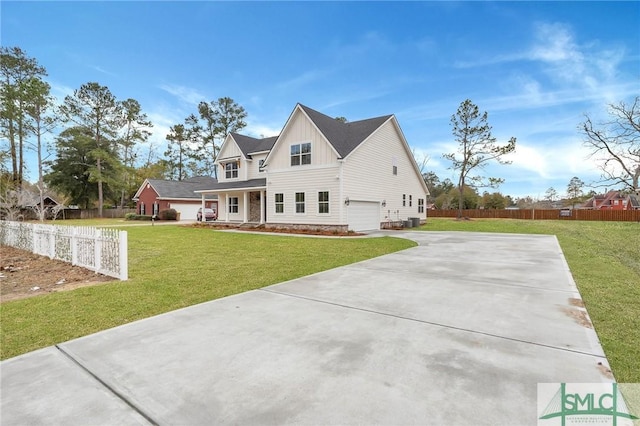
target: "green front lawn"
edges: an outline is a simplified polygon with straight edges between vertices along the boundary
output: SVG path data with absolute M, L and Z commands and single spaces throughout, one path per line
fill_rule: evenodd
M 447 218 L 431 218 L 419 229 L 427 231 L 460 231 L 535 234 L 551 234 L 556 235 L 612 368 L 617 382 L 640 382 L 640 224 L 632 222 L 596 222 L 560 220 L 542 221 L 499 219 L 476 219 L 469 221 L 459 221 Z
M 129 280 L 0 304 L 1 352 L 2 359 L 160 313 L 276 283 L 414 246 L 412 242 L 393 238 L 369 239 L 325 239 L 215 232 L 211 230 L 176 226 L 125 227 L 129 234 Z M 557 236 L 617 380 L 621 382 L 640 382 L 640 224 L 615 222 L 543 221 L 476 219 L 471 221 L 431 218 L 420 229 L 426 231 L 461 231 L 536 234 L 553 234 Z
M 174 226 L 123 227 L 128 232 L 129 250 L 129 281 L 111 283 L 4 303 L 0 305 L 1 343 L 1 358 L 3 359 L 147 317 L 218 298 L 258 288 L 411 247 L 416 243 L 396 238 L 353 238 L 333 239 L 217 232 L 209 229 Z

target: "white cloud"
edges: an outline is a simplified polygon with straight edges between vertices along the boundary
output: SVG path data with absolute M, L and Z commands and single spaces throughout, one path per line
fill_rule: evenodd
M 245 134 L 258 138 L 269 137 L 280 135 L 279 134 L 282 129 L 282 127 L 275 126 L 266 124 L 257 123 L 255 124 L 248 124 L 240 133 Z
M 279 83 L 276 87 L 281 90 L 285 90 L 298 89 L 320 79 L 325 76 L 328 72 L 321 70 L 311 70 L 303 73 L 295 77 L 285 81 Z
M 193 105 L 197 105 L 198 103 L 207 99 L 206 95 L 202 94 L 196 89 L 184 86 L 179 85 L 167 84 L 162 84 L 157 87 L 176 97 L 181 101 L 187 104 Z

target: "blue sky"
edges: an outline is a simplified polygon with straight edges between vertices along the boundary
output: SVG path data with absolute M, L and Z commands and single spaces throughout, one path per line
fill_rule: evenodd
M 410 146 L 419 154 L 431 157 L 426 167 L 442 178 L 456 178 L 441 155 L 457 148 L 451 135 L 450 117 L 467 97 L 488 113 L 494 136 L 504 143 L 513 135 L 518 139 L 512 165 L 487 168 L 486 174 L 506 178 L 499 191 L 517 197 L 528 195 L 541 198 L 550 186 L 563 195 L 573 175 L 588 183 L 598 180 L 599 172 L 583 146 L 577 128 L 587 112 L 596 120 L 605 119 L 606 105 L 640 96 L 640 2 L 127 2 L 1 2 L 1 38 L 3 46 L 19 46 L 48 70 L 47 80 L 60 100 L 86 82 L 95 81 L 108 87 L 118 99 L 136 98 L 155 125 L 150 143 L 161 156 L 168 128 L 196 111 L 197 102 L 229 96 L 248 110 L 246 135 L 277 135 L 297 102 L 332 116 L 344 116 L 351 121 L 395 113 Z

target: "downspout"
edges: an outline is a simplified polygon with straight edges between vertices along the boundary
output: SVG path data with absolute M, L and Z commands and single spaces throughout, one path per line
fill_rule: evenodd
M 339 167 L 339 173 L 338 177 L 339 181 L 339 225 L 348 224 L 345 218 L 344 193 L 343 175 L 344 175 L 343 171 L 344 161 L 343 159 L 338 159 Z

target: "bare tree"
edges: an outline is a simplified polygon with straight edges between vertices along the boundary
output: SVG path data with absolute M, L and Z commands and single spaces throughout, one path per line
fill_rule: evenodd
M 601 185 L 619 185 L 640 195 L 640 97 L 636 97 L 631 104 L 622 103 L 609 105 L 609 120 L 595 125 L 587 114 L 585 122 L 580 125 L 580 130 L 585 137 L 584 143 L 591 151 L 591 157 L 600 161 L 601 179 Z
M 451 168 L 459 173 L 458 184 L 459 195 L 458 200 L 458 218 L 461 218 L 464 205 L 464 191 L 467 186 L 472 188 L 487 187 L 497 187 L 505 179 L 491 177 L 487 178 L 480 175 L 472 175 L 471 171 L 483 169 L 490 161 L 495 161 L 501 164 L 509 164 L 510 162 L 503 159 L 503 156 L 515 150 L 516 138 L 512 137 L 506 145 L 498 145 L 491 133 L 491 126 L 487 123 L 488 116 L 487 112 L 480 114 L 478 107 L 468 99 L 460 104 L 456 113 L 451 118 L 452 132 L 458 144 L 458 152 L 443 154 L 444 158 L 452 162 Z

